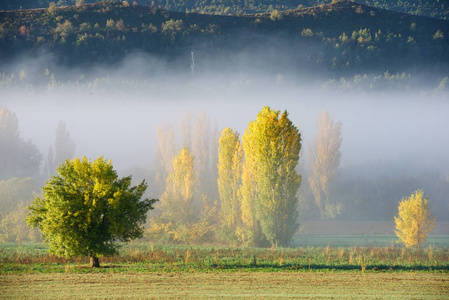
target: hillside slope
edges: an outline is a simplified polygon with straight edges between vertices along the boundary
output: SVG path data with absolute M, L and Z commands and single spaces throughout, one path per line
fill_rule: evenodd
M 199 67 L 205 68 L 247 64 L 249 68 L 276 71 L 280 70 L 346 73 L 428 70 L 448 72 L 449 62 L 449 21 L 397 13 L 345 1 L 338 3 L 285 11 L 275 14 L 269 13 L 239 16 L 219 16 L 174 12 L 143 6 L 125 6 L 120 2 L 108 2 L 84 5 L 80 7 L 70 6 L 53 9 L 40 9 L 0 12 L 0 53 L 3 63 L 22 54 L 36 55 L 44 51 L 55 55 L 57 63 L 80 66 L 117 63 L 127 55 L 139 52 L 147 53 L 169 63 L 176 61 L 186 61 L 182 68 L 189 65 L 191 46 L 195 47 Z
M 331 3 L 334 0 L 253 0 L 251 1 L 243 0 L 154 0 L 151 3 L 156 7 L 172 11 L 177 11 L 182 12 L 229 15 L 237 15 L 268 12 L 275 10 L 285 10 Z M 390 0 L 358 0 L 354 2 L 384 9 L 416 15 L 445 19 L 449 18 L 449 0 L 418 0 L 412 1 Z M 0 4 L 0 10 L 17 10 L 22 9 L 45 8 L 49 7 L 50 3 L 57 1 L 47 0 L 3 0 Z M 56 5 L 61 6 L 74 5 L 81 0 L 58 0 Z M 135 0 L 126 2 L 131 5 L 148 5 L 150 1 L 144 0 Z M 104 2 L 104 0 L 82 0 L 85 3 L 93 3 Z

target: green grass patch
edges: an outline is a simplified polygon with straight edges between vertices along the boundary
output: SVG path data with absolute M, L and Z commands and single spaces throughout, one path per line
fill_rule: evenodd
M 135 242 L 122 247 L 119 255 L 99 258 L 103 268 L 97 269 L 88 268 L 88 259 L 84 257 L 76 257 L 68 259 L 58 257 L 48 254 L 46 247 L 40 244 L 31 244 L 14 247 L 12 244 L 0 245 L 0 274 L 49 273 L 84 273 L 171 272 L 288 272 L 330 271 L 379 272 L 408 271 L 441 272 L 447 273 L 449 269 L 449 247 L 440 248 L 430 245 L 422 249 L 406 249 L 393 244 L 388 247 L 358 247 L 311 246 L 295 248 L 279 248 L 275 249 L 259 248 L 203 247 L 177 246 L 157 246 L 142 242 Z

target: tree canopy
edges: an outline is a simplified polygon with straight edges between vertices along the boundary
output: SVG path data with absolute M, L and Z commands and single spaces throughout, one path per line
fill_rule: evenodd
M 35 145 L 30 141 L 23 140 L 20 136 L 19 125 L 19 121 L 15 113 L 12 112 L 5 107 L 0 106 L 0 180 L 13 178 L 14 177 L 30 177 L 37 176 L 39 172 L 39 167 L 43 157 L 42 155 Z
M 230 238 L 235 241 L 237 237 L 236 233 L 237 229 L 241 224 L 241 205 L 238 192 L 241 185 L 241 181 L 243 158 L 243 149 L 240 142 L 238 133 L 227 127 L 222 131 L 219 139 L 218 154 L 218 162 L 217 166 L 218 170 L 218 188 L 225 225 L 230 233 Z
M 241 209 L 254 207 L 256 217 L 267 240 L 273 245 L 287 246 L 298 227 L 297 219 L 298 215 L 297 207 L 298 201 L 297 192 L 301 182 L 301 177 L 295 170 L 299 160 L 299 154 L 301 147 L 301 138 L 298 130 L 289 119 L 287 112 L 281 113 L 265 106 L 255 120 L 250 123 L 243 137 L 243 145 L 245 153 L 245 162 L 243 183 L 242 187 L 245 195 L 243 200 L 247 205 Z
M 422 243 L 424 242 L 428 232 L 430 232 L 434 229 L 436 217 L 431 217 L 431 213 L 428 207 L 429 203 L 427 197 L 423 198 L 424 190 L 419 190 L 409 196 L 411 197 L 404 198 L 399 202 L 398 211 L 398 215 L 394 217 L 396 225 L 396 229 L 395 232 L 401 242 L 408 248 L 415 246 L 419 248 Z
M 115 254 L 119 246 L 116 242 L 126 242 L 142 236 L 143 230 L 141 226 L 146 220 L 146 213 L 153 208 L 153 203 L 158 200 L 145 199 L 141 201 L 147 187 L 145 180 L 136 186 L 131 186 L 131 176 L 120 179 L 112 166 L 112 162 L 100 157 L 92 162 L 85 157 L 81 159 L 67 160 L 57 168 L 57 175 L 52 177 L 42 189 L 42 196 L 37 198 L 29 207 L 30 212 L 27 218 L 28 225 L 39 228 L 44 237 L 44 241 L 49 244 L 49 251 L 54 254 L 66 257 L 79 256 L 90 256 L 92 267 L 99 267 L 98 256 Z
M 317 133 L 313 145 L 309 145 L 309 158 L 311 166 L 311 173 L 308 178 L 309 183 L 314 197 L 315 203 L 320 212 L 321 219 L 331 219 L 341 213 L 342 205 L 331 201 L 331 192 L 333 184 L 339 171 L 341 154 L 340 147 L 342 142 L 341 133 L 341 122 L 334 123 L 329 114 L 325 109 L 319 116 L 317 124 Z

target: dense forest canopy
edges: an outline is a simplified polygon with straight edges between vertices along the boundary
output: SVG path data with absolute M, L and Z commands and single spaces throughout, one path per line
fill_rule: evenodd
M 24 54 L 37 55 L 44 52 L 53 54 L 58 65 L 87 66 L 119 63 L 125 56 L 140 52 L 147 53 L 162 60 L 172 69 L 189 71 L 194 49 L 197 70 L 232 66 L 275 73 L 301 72 L 329 72 L 340 76 L 346 74 L 383 73 L 387 71 L 393 74 L 426 70 L 433 73 L 440 72 L 447 73 L 449 60 L 449 21 L 408 15 L 379 9 L 350 2 L 341 2 L 305 8 L 241 16 L 219 16 L 170 11 L 148 6 L 133 6 L 118 2 L 105 2 L 97 4 L 43 9 L 0 12 L 0 54 L 5 58 L 14 58 Z M 242 54 L 246 55 L 244 65 L 239 60 Z M 147 67 L 156 70 L 157 63 Z

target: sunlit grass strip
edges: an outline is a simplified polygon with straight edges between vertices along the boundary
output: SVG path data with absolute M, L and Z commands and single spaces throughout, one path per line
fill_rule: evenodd
M 367 272 L 372 271 L 430 271 L 449 272 L 449 248 L 438 248 L 430 247 L 420 250 L 411 250 L 398 247 L 353 247 L 349 248 L 333 247 L 280 248 L 276 249 L 254 248 L 226 248 L 167 246 L 154 246 L 147 244 L 133 244 L 122 248 L 120 255 L 102 258 L 104 265 L 100 272 L 188 272 L 239 271 L 259 272 L 270 271 L 338 271 L 342 270 Z M 88 260 L 83 257 L 77 257 L 66 259 L 47 254 L 42 249 L 30 247 L 2 248 L 0 254 L 0 273 L 50 273 L 95 272 L 86 267 Z

